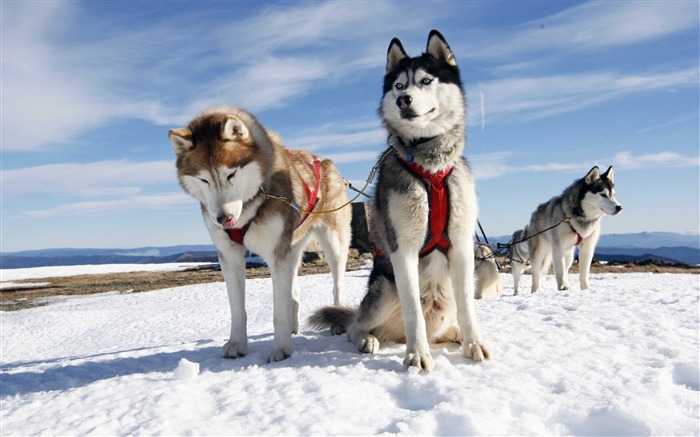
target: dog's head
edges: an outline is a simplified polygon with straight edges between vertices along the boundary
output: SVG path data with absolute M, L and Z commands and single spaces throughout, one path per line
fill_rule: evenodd
M 595 165 L 587 174 L 583 179 L 585 186 L 584 194 L 581 200 L 581 207 L 586 214 L 595 217 L 604 214 L 615 215 L 621 212 L 622 207 L 615 197 L 614 180 L 614 168 L 610 166 L 607 171 L 601 174 L 599 168 Z
M 389 45 L 380 112 L 384 122 L 390 128 L 403 135 L 413 137 L 409 139 L 433 137 L 449 130 L 457 124 L 464 122 L 465 108 L 464 96 L 460 74 L 454 54 L 444 38 L 436 29 L 429 33 L 426 52 L 418 57 L 409 57 L 398 39 L 394 38 Z
M 176 166 L 180 185 L 186 192 L 200 201 L 212 222 L 226 229 L 235 228 L 242 211 L 244 202 L 252 198 L 258 194 L 263 183 L 268 177 L 272 150 L 269 137 L 253 116 L 242 110 L 231 107 L 218 107 L 206 111 L 196 118 L 185 128 L 171 129 L 168 134 L 177 156 Z

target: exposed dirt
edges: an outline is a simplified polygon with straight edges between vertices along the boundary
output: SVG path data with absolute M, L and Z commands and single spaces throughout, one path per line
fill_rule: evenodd
M 17 285 L 0 289 L 0 311 L 10 311 L 45 305 L 47 297 L 89 294 L 107 292 L 140 292 L 189 285 L 224 281 L 221 272 L 216 265 L 192 268 L 184 271 L 136 272 L 69 276 L 11 281 Z M 642 272 L 665 273 L 685 273 L 700 274 L 700 268 L 685 266 L 681 264 L 673 265 L 649 262 L 650 263 L 610 263 L 603 265 L 595 262 L 591 269 L 592 273 L 621 273 Z M 324 259 L 315 258 L 306 260 L 300 269 L 300 275 L 317 274 L 330 272 Z M 358 270 L 371 258 L 369 254 L 360 255 L 357 250 L 352 249 L 346 270 Z M 246 274 L 247 278 L 269 277 L 267 266 L 249 265 Z M 578 273 L 577 264 L 572 267 L 571 272 Z M 505 265 L 505 260 L 500 258 L 499 262 L 501 266 Z M 505 266 L 502 272 L 510 272 L 509 267 Z
M 11 311 L 44 305 L 47 297 L 91 294 L 107 292 L 130 292 L 134 293 L 174 287 L 223 281 L 223 277 L 218 265 L 206 265 L 181 271 L 134 272 L 82 275 L 9 281 L 16 285 L 0 288 L 0 311 Z M 328 273 L 329 269 L 325 260 L 308 255 L 299 272 L 300 275 Z M 356 250 L 351 250 L 351 255 L 348 261 L 347 270 L 357 270 L 371 257 L 367 254 L 361 257 Z M 250 264 L 246 270 L 246 278 L 269 277 L 269 269 L 264 265 Z

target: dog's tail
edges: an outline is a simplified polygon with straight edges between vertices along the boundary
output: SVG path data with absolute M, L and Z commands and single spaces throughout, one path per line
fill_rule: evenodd
M 351 325 L 354 320 L 357 309 L 344 306 L 328 306 L 320 309 L 315 312 L 309 317 L 308 322 L 310 329 L 319 330 L 330 328 L 334 334 L 339 334 L 347 331 L 347 328 Z

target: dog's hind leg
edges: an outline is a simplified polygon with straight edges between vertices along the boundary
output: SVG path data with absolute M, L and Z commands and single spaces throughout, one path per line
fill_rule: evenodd
M 405 329 L 401 312 L 401 306 L 395 284 L 381 274 L 373 275 L 368 285 L 368 290 L 360 305 L 355 317 L 355 320 L 348 329 L 348 339 L 354 342 L 360 352 L 374 354 L 378 353 L 380 346 L 380 340 L 401 342 L 405 341 Z
M 517 261 L 512 261 L 511 265 L 512 267 L 512 272 L 514 284 L 514 295 L 519 295 L 519 285 L 520 279 L 522 274 L 526 268 L 525 264 L 521 263 Z
M 350 236 L 349 232 L 343 232 L 344 229 L 349 229 L 349 224 L 346 228 L 343 226 L 339 226 L 340 229 L 335 229 L 325 225 L 315 231 L 315 234 L 324 253 L 333 278 L 333 291 L 334 305 L 339 306 L 344 306 L 346 302 L 343 285 L 344 285 L 344 277 L 348 256 L 350 241 Z M 343 332 L 332 332 L 335 334 L 340 334 Z

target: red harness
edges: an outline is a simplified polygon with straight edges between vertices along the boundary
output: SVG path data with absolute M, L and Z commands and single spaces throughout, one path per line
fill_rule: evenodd
M 308 201 L 306 209 L 297 226 L 298 228 L 307 219 L 311 212 L 315 207 L 318 201 L 318 196 L 320 187 L 321 171 L 321 160 L 314 160 L 312 163 L 308 164 L 313 172 L 315 180 L 314 187 L 312 190 L 307 183 L 302 180 L 303 185 L 307 196 Z M 238 244 L 243 246 L 243 240 L 250 225 L 250 222 L 241 228 L 235 228 L 226 230 L 231 240 Z M 289 157 L 293 159 L 293 155 L 291 151 L 287 150 Z
M 574 233 L 576 234 L 576 238 L 575 246 L 577 246 L 581 243 L 583 238 L 582 237 L 569 222 L 569 225 Z
M 436 173 L 432 173 L 412 162 L 402 162 L 404 165 L 413 175 L 423 179 L 428 182 L 429 222 L 428 234 L 426 237 L 426 242 L 419 253 L 420 257 L 426 256 L 434 250 L 437 249 L 444 253 L 448 251 L 451 246 L 451 242 L 447 233 L 447 225 L 449 218 L 449 191 L 446 182 L 446 178 L 451 174 L 452 166 Z

